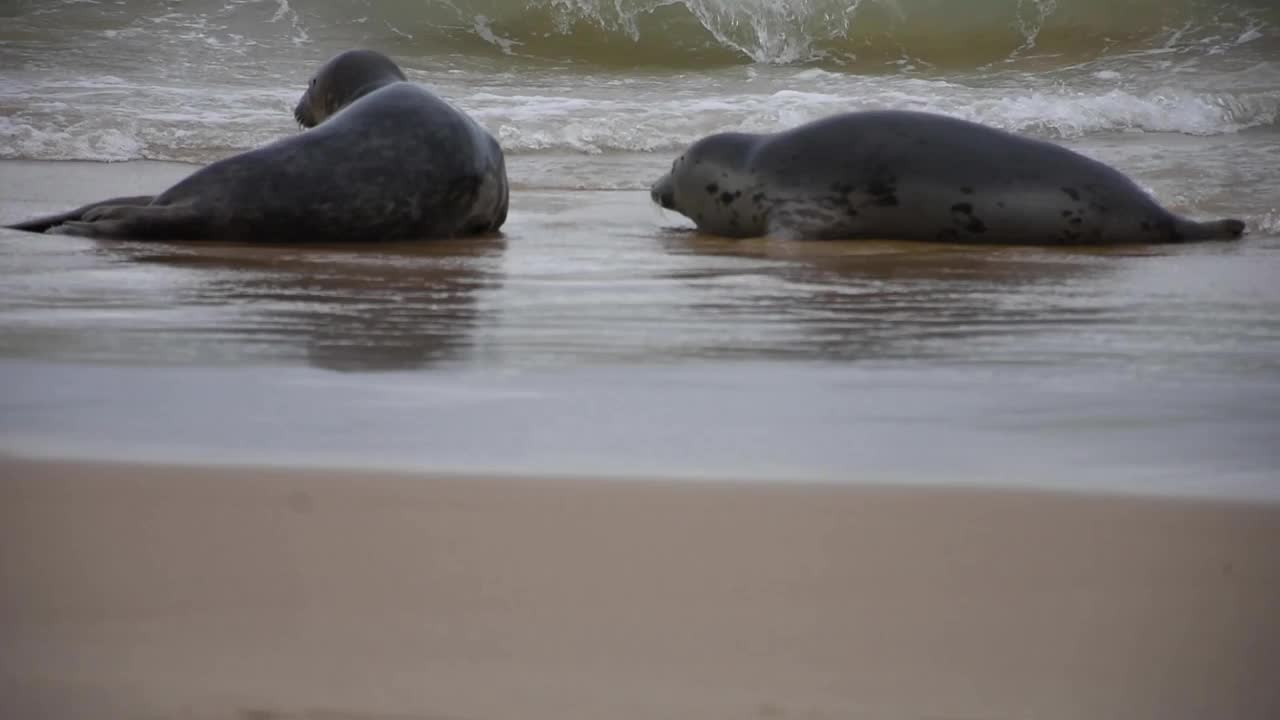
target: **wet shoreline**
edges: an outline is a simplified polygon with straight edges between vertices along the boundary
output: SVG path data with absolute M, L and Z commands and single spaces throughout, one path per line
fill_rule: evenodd
M 1280 237 L 1255 234 L 1235 243 L 1119 248 L 1005 248 L 881 242 L 812 243 L 760 240 L 734 242 L 698 236 L 652 207 L 642 193 L 528 188 L 513 197 L 511 220 L 502 237 L 464 242 L 313 248 L 96 241 L 0 230 L 0 382 L 7 390 L 2 422 L 4 450 L 47 457 L 385 467 L 480 472 L 999 486 L 1252 498 L 1276 497 L 1274 438 L 1280 415 Z M 59 209 L 108 194 L 155 191 L 191 169 L 170 163 L 5 163 L 0 220 Z
M 495 371 L 440 368 L 412 373 L 344 373 L 302 368 L 175 368 L 95 366 L 3 361 L 0 374 L 10 389 L 2 405 L 0 451 L 31 457 L 204 464 L 233 467 L 262 465 L 543 477 L 664 478 L 679 480 L 1028 489 L 1280 501 L 1280 487 L 1275 483 L 1274 424 L 1280 389 L 1274 382 L 1154 381 L 1094 372 L 1052 377 L 1028 371 L 864 369 L 791 363 L 737 363 Z

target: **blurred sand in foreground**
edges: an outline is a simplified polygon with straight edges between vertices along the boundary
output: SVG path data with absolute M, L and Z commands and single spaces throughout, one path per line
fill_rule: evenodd
M 7 460 L 0 467 L 0 711 L 4 718 L 410 718 L 496 720 L 593 720 L 643 718 L 1126 718 L 1280 718 L 1280 506 L 1004 491 L 465 478 L 232 468 L 140 466 Z

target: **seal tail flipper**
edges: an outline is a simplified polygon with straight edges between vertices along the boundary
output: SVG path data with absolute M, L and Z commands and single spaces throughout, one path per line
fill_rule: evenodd
M 90 211 L 103 206 L 112 205 L 145 206 L 151 203 L 155 196 L 151 195 L 114 198 L 85 205 L 73 210 L 57 214 L 35 218 L 4 226 L 10 229 L 41 233 L 66 223 L 79 220 Z
M 1245 228 L 1245 223 L 1236 219 L 1224 219 L 1212 221 L 1198 222 L 1183 219 L 1176 224 L 1176 231 L 1178 239 L 1185 242 L 1207 240 L 1230 240 L 1239 238 L 1243 235 Z
M 149 206 L 103 205 L 84 215 L 83 219 L 70 221 L 54 227 L 51 231 L 62 234 L 91 237 L 105 237 L 140 240 L 163 239 L 197 239 L 206 236 L 207 220 L 189 207 L 183 206 L 153 205 Z

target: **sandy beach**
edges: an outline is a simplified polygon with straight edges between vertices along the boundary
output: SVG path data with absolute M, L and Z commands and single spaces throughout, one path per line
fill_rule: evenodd
M 7 460 L 0 472 L 0 622 L 0 696 L 5 718 L 447 718 L 557 720 L 607 718 L 1272 718 L 1280 709 L 1273 671 L 1280 663 L 1280 506 L 1007 491 L 843 488 L 476 478 Z

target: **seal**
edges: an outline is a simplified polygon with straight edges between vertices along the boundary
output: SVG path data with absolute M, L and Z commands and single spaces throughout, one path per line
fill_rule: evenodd
M 99 237 L 142 239 L 208 239 L 256 243 L 313 243 L 397 240 L 466 236 L 497 231 L 506 220 L 509 190 L 503 153 L 497 141 L 468 116 L 423 87 L 407 81 L 401 69 L 385 55 L 371 50 L 347 50 L 328 61 L 311 80 L 293 114 L 306 131 L 210 164 L 156 196 L 117 198 L 9 227 Z
M 876 239 L 1035 245 L 1070 244 L 1164 243 L 1239 238 L 1245 225 L 1235 219 L 1197 222 L 1172 214 L 1121 172 L 1056 144 L 949 117 L 913 111 L 868 111 L 836 115 L 775 134 L 721 133 L 696 141 L 651 188 L 652 200 L 693 220 L 701 232 L 736 238 L 768 235 L 801 239 Z

